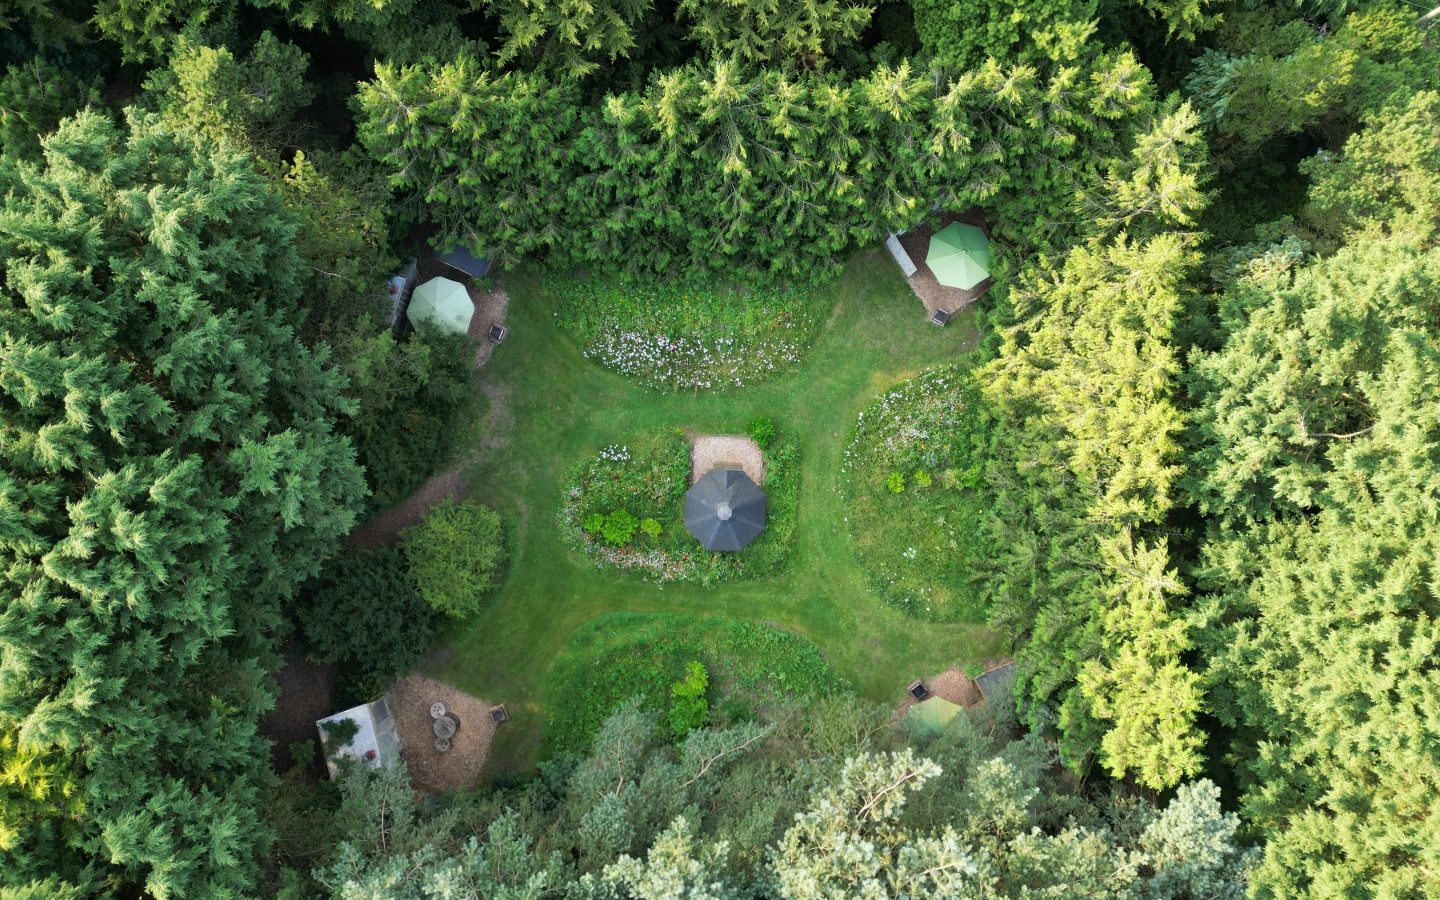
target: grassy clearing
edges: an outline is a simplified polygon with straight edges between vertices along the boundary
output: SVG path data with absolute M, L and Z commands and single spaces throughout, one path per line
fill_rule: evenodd
M 987 552 L 985 496 L 980 489 L 980 447 L 983 436 L 982 397 L 968 378 L 968 364 L 942 366 L 887 391 L 859 416 L 844 458 L 845 488 L 849 502 L 847 517 L 857 555 L 876 594 L 895 607 L 918 618 L 940 621 L 984 621 L 985 605 L 974 574 Z
M 709 672 L 711 717 L 719 721 L 751 718 L 753 711 L 747 705 L 775 694 L 817 696 L 843 689 L 844 683 L 835 677 L 817 647 L 811 641 L 787 631 L 751 621 L 670 613 L 611 613 L 591 621 L 582 627 L 555 663 L 546 688 L 549 696 L 565 700 L 547 705 L 544 754 L 561 751 L 582 752 L 587 750 L 604 719 L 624 702 L 638 695 L 646 706 L 663 712 L 671 702 L 671 686 L 682 677 L 687 662 L 700 661 Z
M 796 367 L 833 297 L 833 286 L 721 285 L 689 279 L 669 281 L 607 273 L 584 277 L 550 277 L 545 292 L 553 300 L 557 324 L 580 341 L 585 356 L 650 386 L 665 389 L 727 389 L 752 384 Z
M 468 480 L 476 497 L 520 519 L 520 534 L 510 574 L 490 610 L 462 626 L 453 626 L 429 665 L 432 673 L 479 697 L 508 703 L 515 720 L 500 730 L 493 758 L 500 769 L 532 765 L 540 746 L 540 725 L 550 704 L 569 702 L 548 692 L 552 664 L 580 629 L 596 617 L 615 611 L 679 612 L 754 620 L 786 628 L 813 640 L 837 674 L 868 699 L 890 702 L 913 677 L 1003 654 L 1005 639 L 977 625 L 917 622 L 873 594 L 850 546 L 839 476 L 847 434 L 859 413 L 883 392 L 923 369 L 958 358 L 977 338 L 968 314 L 941 329 L 925 324 L 922 309 L 888 259 L 874 253 L 856 257 L 846 268 L 836 308 L 795 372 L 737 392 L 655 393 L 585 360 L 575 339 L 555 327 L 550 299 L 537 279 L 523 271 L 509 275 L 511 337 L 481 373 L 492 402 L 505 404 L 515 424 L 500 447 L 492 434 Z M 758 414 L 771 417 L 801 447 L 798 514 L 790 566 L 778 577 L 704 585 L 648 583 L 620 574 L 599 571 L 565 544 L 558 515 L 573 464 L 634 436 L 683 426 L 707 433 L 741 433 Z

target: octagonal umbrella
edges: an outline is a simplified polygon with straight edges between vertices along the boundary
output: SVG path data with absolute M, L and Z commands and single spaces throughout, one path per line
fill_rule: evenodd
M 707 550 L 734 552 L 743 549 L 764 529 L 767 502 L 764 493 L 744 472 L 737 469 L 716 468 L 703 475 L 687 492 L 685 500 L 685 526 Z
M 977 226 L 954 222 L 932 236 L 927 254 L 926 262 L 940 284 L 964 290 L 970 289 L 990 277 L 991 253 L 988 240 Z
M 937 696 L 933 696 L 912 706 L 907 714 L 907 720 L 927 730 L 938 731 L 948 725 L 960 712 L 962 708 L 957 704 Z
M 474 313 L 474 306 L 463 284 L 443 277 L 435 277 L 414 289 L 407 310 L 407 316 L 412 325 L 419 327 L 421 322 L 430 322 L 445 330 L 462 334 L 467 333 Z

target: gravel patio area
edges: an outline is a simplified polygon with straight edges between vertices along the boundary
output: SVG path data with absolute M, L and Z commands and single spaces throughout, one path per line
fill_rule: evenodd
M 930 692 L 927 696 L 938 696 L 966 708 L 977 706 L 984 702 L 983 697 L 975 681 L 959 669 L 952 668 L 937 675 L 921 679 Z M 902 720 L 912 706 L 919 702 L 907 692 L 895 710 L 896 720 Z
M 692 465 L 691 484 L 695 483 L 708 472 L 718 465 L 738 467 L 743 471 L 759 486 L 763 483 L 764 471 L 763 454 L 753 439 L 744 436 L 698 435 L 692 439 Z
M 442 682 L 420 675 L 412 675 L 391 686 L 388 697 L 402 745 L 402 754 L 416 787 L 434 792 L 449 792 L 474 789 L 487 758 L 496 726 L 490 718 L 491 703 L 468 695 Z M 435 749 L 434 720 L 429 711 L 438 699 L 459 722 L 449 750 L 443 753 Z
M 484 365 L 498 346 L 486 337 L 492 325 L 504 323 L 509 300 L 508 295 L 504 290 L 498 288 L 487 292 L 481 292 L 472 284 L 468 289 L 471 298 L 475 305 L 475 311 L 468 333 L 478 344 L 473 365 L 478 368 Z
M 985 228 L 983 220 L 976 214 L 969 212 L 960 214 L 944 214 L 934 226 L 928 221 L 924 222 L 899 236 L 899 242 L 917 268 L 916 272 L 907 279 L 912 291 L 921 299 L 928 315 L 938 309 L 953 314 L 985 293 L 993 283 L 993 279 L 987 279 L 969 290 L 960 290 L 944 286 L 939 283 L 925 262 L 931 236 L 938 230 L 955 221 L 963 222 Z

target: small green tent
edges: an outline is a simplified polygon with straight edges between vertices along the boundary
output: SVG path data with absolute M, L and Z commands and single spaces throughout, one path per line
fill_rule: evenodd
M 937 696 L 933 696 L 911 707 L 907 715 L 907 720 L 927 730 L 938 731 L 947 726 L 961 711 L 961 706 Z
M 927 254 L 926 262 L 939 283 L 943 285 L 964 290 L 970 289 L 990 277 L 991 253 L 988 241 L 982 230 L 975 226 L 957 222 L 953 222 L 932 236 Z
M 445 330 L 461 334 L 467 333 L 474 313 L 474 306 L 463 284 L 443 277 L 436 277 L 415 288 L 408 305 L 407 316 L 412 325 L 418 327 L 421 322 L 429 322 Z

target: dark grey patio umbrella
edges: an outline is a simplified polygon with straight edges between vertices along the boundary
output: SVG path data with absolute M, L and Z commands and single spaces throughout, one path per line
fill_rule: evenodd
M 744 472 L 737 469 L 714 468 L 698 480 L 686 494 L 685 525 L 707 550 L 739 552 L 764 530 L 766 508 L 766 495 Z

